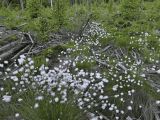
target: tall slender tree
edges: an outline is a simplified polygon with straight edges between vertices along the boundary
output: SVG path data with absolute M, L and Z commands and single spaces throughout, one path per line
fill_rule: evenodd
M 70 4 L 72 5 L 75 4 L 75 0 L 70 0 Z
M 24 10 L 24 1 L 23 0 L 19 0 L 20 4 L 22 10 Z
M 53 7 L 53 0 L 50 0 L 51 8 Z

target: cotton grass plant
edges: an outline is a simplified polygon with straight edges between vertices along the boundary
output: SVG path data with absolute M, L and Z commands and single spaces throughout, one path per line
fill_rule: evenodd
M 102 39 L 112 36 L 103 29 L 102 29 L 100 24 L 95 22 L 89 24 L 89 29 L 84 32 L 83 36 L 76 39 L 71 39 L 71 47 L 67 48 L 67 50 L 61 52 L 58 56 L 59 63 L 52 68 L 42 64 L 40 67 L 36 67 L 34 61 L 30 58 L 23 55 L 14 63 L 14 69 L 8 68 L 1 72 L 2 76 L 1 81 L 0 93 L 1 97 L 0 104 L 2 107 L 0 108 L 2 115 L 1 119 L 12 116 L 19 118 L 30 120 L 85 120 L 91 118 L 95 120 L 102 119 L 106 117 L 110 119 L 123 120 L 129 116 L 135 118 L 144 118 L 144 114 L 137 114 L 136 111 L 144 112 L 142 111 L 148 108 L 146 102 L 136 102 L 135 96 L 141 91 L 144 91 L 144 86 L 147 80 L 144 74 L 142 75 L 144 69 L 142 69 L 143 62 L 136 61 L 128 54 L 122 56 L 118 59 L 110 55 L 102 54 L 99 52 L 102 48 L 101 39 Z M 83 67 L 79 67 L 79 64 L 84 64 L 90 67 L 85 69 Z M 5 62 L 0 65 L 2 69 L 9 63 Z M 45 62 L 49 62 L 48 57 Z M 140 96 L 139 96 L 141 100 L 145 100 Z M 146 90 L 145 94 L 148 94 Z M 90 114 L 88 118 L 86 116 Z M 88 64 L 93 63 L 95 64 Z

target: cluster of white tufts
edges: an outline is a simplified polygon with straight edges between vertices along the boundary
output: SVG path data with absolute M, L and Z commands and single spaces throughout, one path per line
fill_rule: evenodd
M 132 47 L 133 50 L 136 46 L 136 48 L 137 50 L 142 51 L 143 51 L 144 57 L 146 59 L 150 62 L 153 63 L 158 63 L 156 62 L 160 60 L 159 59 L 160 55 L 156 53 L 156 51 L 160 52 L 157 48 L 159 48 L 160 46 L 160 41 L 159 37 L 155 37 L 151 39 L 151 37 L 152 35 L 146 32 L 141 32 L 139 36 L 138 35 L 138 39 L 137 36 L 132 36 L 130 37 L 130 41 L 129 43 Z
M 93 37 L 93 36 L 98 38 L 102 38 L 107 36 L 108 35 L 110 34 L 108 32 L 107 34 L 105 30 L 101 28 L 101 24 L 96 22 L 91 22 L 93 23 L 89 23 L 87 27 L 89 28 L 87 29 L 86 29 L 83 35 L 85 36 L 89 36 Z
M 53 99 L 49 102 L 55 104 L 59 103 L 64 104 L 68 101 L 70 97 L 70 93 L 72 92 L 72 97 L 77 104 L 79 108 L 92 113 L 95 113 L 92 120 L 103 119 L 103 116 L 99 114 L 100 110 L 105 116 L 109 113 L 115 118 L 112 118 L 117 120 L 121 118 L 121 116 L 125 115 L 125 111 L 132 111 L 134 102 L 133 97 L 134 93 L 142 87 L 145 79 L 143 77 L 140 73 L 140 64 L 133 60 L 128 56 L 124 56 L 118 60 L 111 56 L 107 56 L 95 51 L 100 51 L 101 47 L 100 38 L 105 38 L 110 35 L 104 31 L 106 30 L 100 28 L 98 23 L 92 22 L 94 23 L 89 24 L 90 30 L 86 31 L 83 37 L 71 41 L 74 45 L 74 47 L 69 48 L 65 51 L 62 51 L 58 58 L 59 64 L 51 69 L 43 64 L 40 68 L 36 67 L 33 60 L 23 55 L 22 54 L 18 60 L 18 63 L 14 62 L 14 70 L 7 68 L 5 72 L 6 77 L 2 80 L 6 81 L 8 80 L 13 82 L 12 91 L 16 92 L 17 94 L 27 90 L 28 88 L 34 90 L 38 89 L 38 94 L 35 98 L 35 103 L 32 107 L 36 110 L 39 106 L 39 101 L 45 100 L 44 93 L 48 92 L 46 93 Z M 14 96 L 2 86 L 0 90 L 4 92 L 2 100 L 9 103 Z M 77 67 L 77 64 L 82 64 L 85 63 L 94 63 L 90 65 L 90 69 L 85 69 Z M 16 100 L 19 102 L 23 101 L 23 99 L 19 98 Z M 108 68 L 104 64 L 111 63 Z M 4 67 L 4 64 L 0 64 L 0 67 Z M 49 62 L 48 57 L 45 62 Z M 155 103 L 159 104 L 159 100 Z M 20 116 L 17 113 L 16 116 Z M 93 36 L 96 37 L 94 40 Z

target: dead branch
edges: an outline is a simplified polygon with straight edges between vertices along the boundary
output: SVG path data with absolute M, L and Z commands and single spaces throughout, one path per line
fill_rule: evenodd
M 149 75 L 153 75 L 157 74 L 158 75 L 157 71 L 153 70 L 150 70 L 148 71 L 144 74 Z
M 97 53 L 101 53 L 106 51 L 110 48 L 112 47 L 109 45 L 107 46 L 103 49 L 96 52 Z
M 133 57 L 138 65 L 140 65 L 142 62 L 139 58 L 136 52 L 132 50 L 132 54 L 131 52 L 132 57 Z
M 122 70 L 127 71 L 129 70 L 121 63 L 123 62 L 118 62 L 117 64 L 118 68 L 119 66 Z
M 117 49 L 115 50 L 115 54 L 118 60 L 119 59 L 121 58 L 120 54 L 119 54 Z
M 21 50 L 15 55 L 10 59 L 12 60 L 17 59 L 20 55 L 24 53 L 28 50 L 29 50 L 30 45 L 28 45 Z
M 123 48 L 120 48 L 121 54 L 124 56 L 125 55 L 122 49 Z
M 158 84 L 151 80 L 148 80 L 150 84 L 151 87 L 155 89 L 160 89 L 160 84 Z
M 19 25 L 14 28 L 19 29 L 24 26 L 28 24 L 27 23 L 23 23 Z
M 32 45 L 29 50 L 27 56 L 29 54 L 32 49 L 33 49 L 34 45 Z
M 84 22 L 79 31 L 79 32 L 78 36 L 81 37 L 83 33 L 83 32 L 89 23 L 92 17 L 92 14 L 89 14 L 89 16 L 87 20 L 86 19 L 85 24 Z
M 36 44 L 35 43 L 32 38 L 30 34 L 29 33 L 25 33 L 24 36 L 31 41 L 32 44 Z
M 105 62 L 102 61 L 97 59 L 96 57 L 95 60 L 97 63 L 98 63 L 103 65 L 107 67 L 110 67 L 110 65 Z

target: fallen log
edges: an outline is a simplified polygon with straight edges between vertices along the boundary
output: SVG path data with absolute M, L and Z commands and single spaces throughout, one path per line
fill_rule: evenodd
M 25 45 L 23 44 L 21 44 L 19 45 L 4 53 L 0 55 L 0 57 L 1 61 L 3 61 L 12 56 L 19 50 L 23 48 Z
M 18 41 L 13 41 L 15 42 L 8 43 L 8 44 L 3 46 L 3 47 L 0 48 L 0 53 L 4 53 L 3 52 L 8 50 L 12 48 L 13 47 L 18 44 Z
M 18 39 L 15 33 L 14 33 L 12 34 L 11 34 L 1 38 L 0 41 L 0 45 L 2 45 L 2 46 L 9 43 L 17 40 Z

